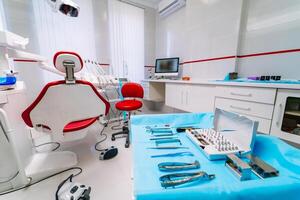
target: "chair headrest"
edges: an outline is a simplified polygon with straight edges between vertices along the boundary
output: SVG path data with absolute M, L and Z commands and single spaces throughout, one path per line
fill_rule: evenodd
M 53 62 L 53 63 L 56 69 L 64 73 L 66 73 L 66 68 L 65 70 L 64 62 L 73 62 L 74 64 L 74 72 L 79 72 L 83 67 L 83 62 L 81 58 L 77 53 L 72 52 L 60 51 L 62 52 L 58 52 L 54 55 Z

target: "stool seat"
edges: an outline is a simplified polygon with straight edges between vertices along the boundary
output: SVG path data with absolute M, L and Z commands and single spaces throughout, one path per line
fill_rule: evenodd
M 142 107 L 142 105 L 143 105 L 141 101 L 137 100 L 124 100 L 122 101 L 121 101 L 117 103 L 116 102 L 115 108 L 116 106 L 116 109 L 123 111 L 131 111 L 136 110 Z

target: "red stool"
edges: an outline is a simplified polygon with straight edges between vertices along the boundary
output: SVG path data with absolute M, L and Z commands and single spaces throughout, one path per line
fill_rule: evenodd
M 128 83 L 124 84 L 121 90 L 122 95 L 125 99 L 115 104 L 116 110 L 128 112 L 128 120 L 130 120 L 131 112 L 137 110 L 141 108 L 143 104 L 141 100 L 137 100 L 134 98 L 143 98 L 144 94 L 144 91 L 141 85 L 136 83 Z M 126 135 L 126 139 L 125 148 L 128 148 L 130 144 L 128 124 L 128 121 L 123 124 L 126 124 L 122 127 L 122 131 L 117 133 L 112 134 L 112 138 L 110 138 L 114 141 L 115 140 L 117 135 Z

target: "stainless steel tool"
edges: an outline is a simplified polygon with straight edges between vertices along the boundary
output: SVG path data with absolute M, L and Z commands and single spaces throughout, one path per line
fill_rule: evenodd
M 150 138 L 151 141 L 162 140 L 174 139 L 178 139 L 178 137 L 153 137 L 155 138 Z
M 194 154 L 190 152 L 186 151 L 185 152 L 181 152 L 173 153 L 166 154 L 154 155 L 150 157 L 152 158 L 167 157 L 171 157 L 184 156 L 194 156 Z
M 207 181 L 211 180 L 215 178 L 215 176 L 214 174 L 210 174 L 210 175 L 203 171 L 198 171 L 200 172 L 190 173 L 177 173 L 165 175 L 160 177 L 161 186 L 165 188 L 178 186 L 184 184 L 190 183 L 198 181 Z
M 146 130 L 151 133 L 173 133 L 173 130 L 169 127 L 146 127 Z
M 274 177 L 279 176 L 279 171 L 259 158 L 255 156 L 251 155 L 247 155 L 247 157 L 249 160 L 249 164 L 251 167 L 254 173 L 259 177 L 263 179 L 266 178 Z
M 241 181 L 250 180 L 251 178 L 252 170 L 250 166 L 246 162 L 242 160 L 234 154 L 230 154 L 226 156 L 227 158 L 225 164 L 232 173 Z
M 182 145 L 181 140 L 177 138 L 173 139 L 169 139 L 157 140 L 155 142 L 156 146 L 158 146 L 162 144 L 169 143 L 179 143 L 179 145 Z
M 159 170 L 162 171 L 167 172 L 176 171 L 189 170 L 194 169 L 198 169 L 200 168 L 200 164 L 196 159 L 196 161 L 192 163 L 176 162 L 167 162 L 159 163 L 158 166 Z
M 168 149 L 190 149 L 188 147 L 176 146 L 162 146 L 160 147 L 148 147 L 148 149 L 161 149 L 159 150 Z

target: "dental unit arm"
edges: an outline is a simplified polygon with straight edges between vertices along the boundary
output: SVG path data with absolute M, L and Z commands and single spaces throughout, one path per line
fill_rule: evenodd
M 15 74 L 17 74 L 14 69 L 12 62 L 17 60 L 34 62 L 39 63 L 39 66 L 43 69 L 59 75 L 64 76 L 64 74 L 60 72 L 48 64 L 46 58 L 38 55 L 26 52 L 25 51 L 26 46 L 29 42 L 28 38 L 24 38 L 16 34 L 6 31 L 0 30 L 0 90 L 4 90 L 14 88 L 16 84 Z

